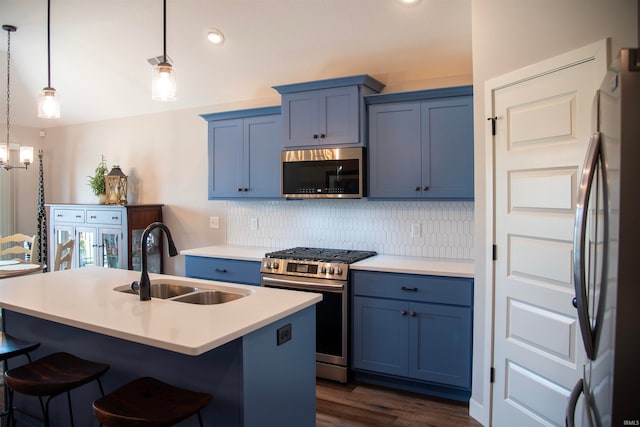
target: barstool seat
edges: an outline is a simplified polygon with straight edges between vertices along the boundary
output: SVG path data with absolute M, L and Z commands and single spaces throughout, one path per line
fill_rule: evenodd
M 130 382 L 101 398 L 93 402 L 94 413 L 101 424 L 108 427 L 160 427 L 171 426 L 193 415 L 197 415 L 201 426 L 202 424 L 200 410 L 207 405 L 212 398 L 210 394 L 192 391 L 170 385 L 151 377 L 142 377 Z
M 10 358 L 20 355 L 25 355 L 30 358 L 28 354 L 39 347 L 41 343 L 27 341 L 17 338 L 5 333 L 0 332 L 0 361 L 5 361 Z
M 68 395 L 71 422 L 73 426 L 73 416 L 71 412 L 71 400 L 69 392 L 74 389 L 95 380 L 97 381 L 102 395 L 104 395 L 100 381 L 100 377 L 109 369 L 109 365 L 83 359 L 65 352 L 59 352 L 51 354 L 32 362 L 9 370 L 4 373 L 5 384 L 8 388 L 11 405 L 14 392 L 39 397 L 48 396 L 46 404 L 42 408 L 45 419 L 45 425 L 48 425 L 48 407 L 51 399 L 65 391 Z M 14 409 L 10 406 L 10 411 Z

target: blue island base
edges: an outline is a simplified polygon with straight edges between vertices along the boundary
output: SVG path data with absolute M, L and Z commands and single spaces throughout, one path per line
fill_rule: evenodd
M 34 360 L 52 352 L 65 351 L 80 357 L 109 364 L 110 368 L 102 379 L 106 394 L 136 377 L 151 376 L 173 385 L 212 394 L 213 400 L 202 412 L 205 426 L 244 427 L 315 427 L 315 306 L 312 306 L 201 355 L 191 356 L 113 337 L 6 310 L 2 313 L 5 331 L 22 339 L 41 342 L 41 347 L 31 354 Z M 91 404 L 99 395 L 98 385 L 94 382 L 72 391 L 74 418 L 76 426 L 97 426 L 98 422 L 93 415 Z M 31 418 L 42 419 L 38 398 L 15 394 L 14 406 L 18 408 L 17 416 L 22 425 L 32 425 L 27 421 Z M 50 412 L 53 426 L 70 426 L 66 397 L 62 395 L 52 399 Z M 291 339 L 278 345 L 278 329 L 291 324 Z M 27 362 L 25 357 L 17 357 L 9 361 L 9 369 Z M 197 426 L 197 417 L 178 424 L 182 426 Z

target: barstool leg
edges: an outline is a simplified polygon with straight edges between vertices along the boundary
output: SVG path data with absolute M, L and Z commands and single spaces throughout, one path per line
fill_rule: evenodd
M 204 426 L 201 415 L 200 411 L 198 411 L 197 414 L 197 416 L 200 427 L 204 427 Z
M 69 410 L 69 414 L 71 423 L 71 427 L 74 427 L 74 419 L 72 409 L 71 399 L 70 395 L 70 391 L 66 391 L 68 403 Z

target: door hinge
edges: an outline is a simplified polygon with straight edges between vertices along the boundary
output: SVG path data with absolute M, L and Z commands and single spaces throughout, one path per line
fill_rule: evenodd
M 494 383 L 495 381 L 495 369 L 496 368 L 492 367 L 490 369 L 490 383 Z
M 497 245 L 493 244 L 495 245 L 492 245 L 492 260 L 495 261 L 497 260 Z
M 496 121 L 498 117 L 496 116 L 492 117 L 487 118 L 487 120 L 491 121 L 492 131 L 492 135 L 495 136 L 496 134 Z

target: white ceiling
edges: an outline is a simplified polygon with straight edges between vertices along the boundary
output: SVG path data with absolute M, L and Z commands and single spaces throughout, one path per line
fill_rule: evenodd
M 369 74 L 388 85 L 389 90 L 412 90 L 457 77 L 469 84 L 472 72 L 471 49 L 471 0 L 423 0 L 415 6 L 401 5 L 398 0 L 167 0 L 167 52 L 177 72 L 178 100 L 172 104 L 150 101 L 151 66 L 146 59 L 162 54 L 162 0 L 51 0 L 51 83 L 61 96 L 61 119 L 37 119 L 37 94 L 47 83 L 46 0 L 0 0 L 0 25 L 9 24 L 19 28 L 11 37 L 11 124 L 39 128 L 58 126 L 166 111 L 210 106 L 237 105 L 245 101 L 265 105 L 276 105 L 280 97 L 270 86 L 360 74 Z M 2 124 L 5 120 L 7 32 L 0 34 L 0 85 Z M 206 40 L 207 28 L 219 28 L 227 38 L 224 46 L 214 46 Z

